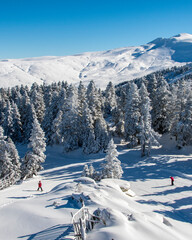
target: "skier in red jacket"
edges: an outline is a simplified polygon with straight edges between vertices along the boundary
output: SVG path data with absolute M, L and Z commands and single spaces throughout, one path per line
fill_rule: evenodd
M 171 175 L 170 180 L 171 178 L 171 185 L 174 185 L 174 179 Z
M 42 186 L 42 184 L 40 180 L 38 183 L 38 187 L 37 191 L 41 190 L 42 191 L 43 191 Z

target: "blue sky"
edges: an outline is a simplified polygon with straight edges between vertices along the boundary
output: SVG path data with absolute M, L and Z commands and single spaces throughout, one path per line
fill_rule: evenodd
M 169 37 L 177 34 L 186 32 L 192 34 L 192 0 L 161 0 L 157 1 L 125 0 L 102 0 L 93 1 L 81 0 L 0 0 L 0 58 L 17 58 L 41 56 L 60 56 L 76 54 L 88 51 L 97 51 L 111 49 L 120 47 L 141 45 L 151 41 L 158 37 Z

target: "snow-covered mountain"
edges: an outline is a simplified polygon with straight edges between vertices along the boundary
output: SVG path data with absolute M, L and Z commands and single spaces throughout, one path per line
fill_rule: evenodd
M 159 38 L 145 45 L 134 47 L 128 47 L 105 51 L 84 53 L 79 55 L 59 57 L 43 57 L 24 59 L 12 59 L 0 60 L 0 87 L 9 87 L 22 84 L 30 86 L 33 82 L 50 84 L 51 82 L 65 81 L 76 84 L 81 80 L 86 85 L 90 80 L 94 80 L 97 86 L 104 88 L 110 80 L 115 84 L 116 84 L 135 78 L 143 76 L 158 70 L 175 66 L 179 66 L 192 61 L 192 35 L 190 34 L 184 33 L 170 38 Z

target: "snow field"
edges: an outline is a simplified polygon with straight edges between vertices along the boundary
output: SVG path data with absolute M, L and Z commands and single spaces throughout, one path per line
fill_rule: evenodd
M 142 46 L 121 48 L 105 51 L 84 53 L 72 56 L 55 57 L 51 56 L 35 58 L 19 59 L 5 59 L 0 61 L 0 87 L 11 87 L 22 84 L 30 86 L 35 82 L 39 84 L 50 84 L 54 82 L 65 81 L 69 83 L 79 84 L 80 79 L 86 86 L 93 79 L 97 87 L 104 89 L 111 80 L 114 85 L 125 81 L 144 76 L 151 73 L 159 70 L 176 66 L 180 66 L 187 62 L 191 62 L 192 40 L 192 35 L 188 34 L 178 34 L 180 35 L 167 39 L 159 38 L 149 43 Z
M 181 240 L 187 240 L 191 238 L 192 209 L 191 162 L 192 161 L 189 148 L 180 152 L 178 150 L 165 148 L 153 149 L 151 158 L 140 158 L 140 149 L 126 149 L 124 145 L 119 145 L 118 150 L 120 154 L 118 158 L 121 160 L 124 173 L 122 180 L 109 179 L 105 179 L 97 183 L 93 180 L 79 179 L 85 163 L 92 164 L 97 169 L 104 158 L 106 154 L 84 155 L 78 150 L 69 154 L 63 154 L 60 147 L 48 147 L 45 168 L 37 177 L 25 181 L 19 184 L 0 191 L 0 239 L 8 240 L 23 239 L 47 239 L 51 240 L 62 239 L 72 239 L 71 214 L 77 212 L 80 207 L 80 203 L 70 197 L 72 196 L 76 199 L 83 197 L 85 204 L 92 213 L 99 208 L 106 211 L 110 217 L 104 216 L 106 225 L 100 224 L 96 225 L 94 230 L 88 234 L 87 239 L 90 240 L 100 239 L 105 240 L 125 240 L 129 239 L 134 240 L 142 239 L 150 240 L 159 239 L 170 240 L 174 239 Z M 44 192 L 36 192 L 38 180 L 42 180 Z M 125 189 L 130 189 L 137 195 L 134 197 L 127 196 Z M 175 177 L 175 185 L 171 187 L 169 176 L 172 175 Z M 24 146 L 20 146 L 20 152 L 24 152 Z

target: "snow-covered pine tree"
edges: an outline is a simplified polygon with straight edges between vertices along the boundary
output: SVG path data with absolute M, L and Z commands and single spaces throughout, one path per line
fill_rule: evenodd
M 158 83 L 157 78 L 155 74 L 152 74 L 148 76 L 148 83 L 147 90 L 149 94 L 150 100 L 151 98 L 151 103 L 153 103 L 153 100 L 156 94 L 157 86 L 158 88 Z M 152 107 L 153 109 L 153 104 Z
M 55 96 L 54 99 L 52 101 L 54 102 L 52 103 L 55 108 L 53 110 L 53 116 L 55 117 L 57 115 L 58 111 L 62 109 L 64 104 L 65 104 L 67 96 L 67 92 L 65 88 L 63 86 L 60 91 L 57 98 Z M 57 102 L 57 107 L 56 105 Z
M 6 103 L 5 99 L 1 96 L 1 93 L 0 96 L 0 125 L 3 126 L 5 119 L 5 113 Z
M 60 127 L 61 131 L 61 135 L 63 139 L 64 151 L 68 152 L 76 149 L 79 147 L 78 144 L 79 127 L 78 126 L 78 98 L 77 89 L 71 85 L 70 84 L 67 94 L 67 99 L 66 97 L 65 103 L 62 110 L 63 112 L 62 121 Z
M 82 116 L 81 121 L 81 138 L 80 138 L 82 142 L 83 146 L 83 152 L 87 154 L 94 153 L 98 152 L 99 150 L 99 144 L 97 140 L 96 139 L 94 131 L 94 124 L 90 111 L 86 102 L 84 104 Z
M 51 145 L 58 144 L 62 143 L 63 141 L 62 135 L 61 132 L 61 127 L 63 112 L 62 110 L 58 110 L 60 111 L 58 112 L 56 117 L 53 121 L 51 129 L 52 133 L 50 143 Z
M 184 146 L 188 145 L 192 145 L 192 94 L 190 94 L 187 99 L 186 106 L 185 105 L 185 110 L 181 113 L 180 117 L 180 121 L 177 124 L 177 129 L 176 127 L 177 133 L 176 131 L 177 139 L 177 146 L 179 149 L 183 147 Z
M 14 142 L 22 142 L 23 140 L 23 133 L 21 119 L 19 111 L 17 106 L 13 101 L 12 103 L 12 112 L 13 126 L 13 130 L 11 138 L 12 138 Z
M 8 148 L 9 156 L 13 165 L 13 170 L 14 168 L 15 177 L 14 175 L 15 180 L 19 180 L 21 177 L 21 165 L 20 158 L 18 152 L 14 143 L 10 137 L 9 136 L 7 140 L 8 144 Z
M 101 108 L 102 115 L 104 112 L 104 99 L 103 92 L 99 87 L 98 92 L 98 98 Z
M 101 176 L 95 171 L 95 170 L 92 164 L 91 163 L 89 167 L 88 164 L 85 164 L 82 172 L 82 176 L 85 177 L 89 177 L 97 181 L 98 179 L 99 181 Z
M 5 132 L 5 135 L 8 136 L 12 136 L 14 131 L 13 126 L 13 111 L 10 101 L 8 100 L 6 104 L 6 106 L 4 114 L 4 121 L 3 125 L 2 125 Z
M 99 98 L 100 98 L 99 93 L 98 95 L 98 91 L 95 85 L 94 81 L 90 81 L 90 82 L 87 88 L 87 93 L 86 91 L 87 96 L 88 106 L 91 112 L 93 119 L 94 120 L 99 116 L 103 115 L 102 114 L 101 108 L 102 104 Z
M 89 168 L 87 164 L 85 164 L 83 169 L 82 176 L 85 177 L 89 177 L 90 175 L 90 173 Z
M 140 98 L 138 89 L 137 85 L 133 82 L 132 82 L 128 91 L 126 100 L 125 111 L 125 123 L 124 127 L 125 131 L 125 139 L 128 141 L 130 141 L 130 146 L 132 147 L 136 146 L 139 142 L 139 137 L 140 130 L 139 123 L 141 114 L 140 113 L 140 106 L 141 98 Z
M 4 131 L 2 127 L 0 125 L 0 177 L 2 184 L 0 184 L 0 188 L 4 188 L 9 186 L 13 184 L 18 180 L 20 179 L 20 172 L 19 168 L 20 166 L 16 149 L 13 143 L 11 144 L 7 142 L 6 137 L 5 135 L 4 137 Z
M 21 142 L 23 140 L 22 137 L 22 126 L 21 122 L 20 115 L 17 105 L 12 101 L 7 101 L 7 103 L 6 107 L 4 111 L 4 118 L 3 125 L 2 125 L 4 129 L 5 133 L 5 135 L 10 137 L 15 141 Z
M 99 104 L 100 102 L 98 93 L 93 82 L 92 81 L 89 85 L 89 91 L 87 90 L 88 95 L 87 96 L 95 102 L 91 107 L 92 110 L 89 109 L 86 99 L 85 90 L 81 82 L 80 84 L 78 97 L 79 95 L 79 123 L 81 127 L 80 128 L 79 135 L 80 133 L 79 139 L 81 142 L 83 147 L 83 151 L 88 154 L 93 153 L 95 153 L 101 150 L 106 148 L 109 140 L 108 136 L 107 127 L 107 126 L 101 112 L 101 107 Z M 89 101 L 87 102 L 91 104 Z
M 26 92 L 24 88 L 20 88 L 22 89 L 22 93 L 24 94 L 21 95 L 21 99 L 19 101 L 18 107 L 21 118 L 21 122 L 23 126 L 24 123 L 26 118 L 26 109 L 29 102 L 30 104 L 30 100 L 27 90 Z
M 19 110 L 21 109 L 19 109 L 21 98 L 22 100 L 22 96 L 20 92 L 20 87 L 18 86 L 14 86 L 16 87 L 12 87 L 11 92 L 11 97 L 12 101 L 16 104 Z
M 31 90 L 31 98 L 30 96 L 31 101 L 33 104 L 36 114 L 37 118 L 40 124 L 41 122 L 42 124 L 43 118 L 44 120 L 45 109 L 45 105 L 42 92 L 41 88 L 38 86 L 33 86 L 36 84 L 33 84 Z
M 112 83 L 113 82 L 109 82 L 104 93 L 105 98 L 104 99 L 104 113 L 105 117 L 106 117 L 112 114 L 112 113 L 117 106 L 116 96 L 115 89 Z
M 124 116 L 123 112 L 119 112 L 118 114 L 118 118 L 115 118 L 119 120 L 115 123 L 115 134 L 119 137 L 123 139 L 124 139 L 125 135 L 125 125 Z M 116 110 L 115 108 L 115 113 L 113 114 L 116 114 Z
M 96 151 L 102 151 L 100 150 L 106 149 L 109 141 L 109 135 L 106 122 L 104 118 L 103 119 L 101 93 L 99 93 L 93 81 L 91 81 L 88 86 L 87 90 L 87 94 L 88 104 L 93 121 L 94 130 L 95 140 L 96 145 L 95 146 L 95 150 L 98 146 L 98 150 Z
M 50 121 L 51 128 L 50 135 L 50 143 L 51 145 L 55 144 L 59 144 L 63 142 L 62 130 L 63 130 L 62 126 L 62 122 L 64 114 L 65 108 L 67 108 L 68 105 L 66 104 L 69 104 L 67 97 L 67 94 L 69 97 L 69 93 L 66 92 L 66 89 L 68 89 L 68 87 L 67 83 L 62 82 L 60 83 L 59 84 L 60 92 L 56 93 L 53 94 L 53 97 L 50 106 L 50 111 L 53 118 L 53 121 Z M 49 119 L 49 115 L 47 115 L 48 117 Z M 69 90 L 68 90 L 69 92 L 71 91 Z
M 86 89 L 81 81 L 80 82 L 78 88 L 78 107 L 80 115 L 84 114 L 83 113 L 84 105 L 87 99 L 86 98 Z
M 103 169 L 102 174 L 102 178 L 115 178 L 120 179 L 122 177 L 123 171 L 122 169 L 120 160 L 117 158 L 118 154 L 117 150 L 116 149 L 116 145 L 114 143 L 113 139 L 111 139 L 108 145 L 107 150 L 107 154 L 105 158 L 105 162 L 102 165 Z
M 150 112 L 151 108 L 150 101 L 147 90 L 143 82 L 140 89 L 139 88 L 139 93 L 141 98 L 140 111 L 141 115 L 140 120 L 140 134 L 139 134 L 141 146 L 141 156 L 145 156 L 147 150 L 147 154 L 150 155 L 151 148 L 153 144 L 156 145 L 158 145 L 158 138 L 161 136 L 153 130 L 152 125 L 152 121 Z
M 27 85 L 23 86 L 25 85 L 21 85 L 19 89 L 21 96 L 24 96 L 25 94 L 29 95 L 29 87 Z
M 90 164 L 89 169 L 89 174 L 90 178 L 93 178 L 94 180 L 95 170 L 92 164 Z
M 35 116 L 32 126 L 33 127 L 32 129 L 30 139 L 29 137 L 30 142 L 28 146 L 32 149 L 32 151 L 35 155 L 39 156 L 39 162 L 40 164 L 44 162 L 46 157 L 44 153 L 46 149 L 45 136 L 44 132 L 41 127 L 39 122 L 38 121 L 36 117 Z M 38 170 L 40 170 L 41 166 L 40 167 Z
M 110 140 L 108 131 L 107 126 L 107 125 L 104 118 L 102 117 L 104 116 L 101 116 L 97 118 L 94 123 L 94 131 L 96 142 L 97 142 L 97 146 L 99 146 L 99 151 L 104 150 L 107 148 L 109 141 Z
M 87 116 L 88 106 L 87 107 L 86 96 L 86 89 L 82 83 L 81 80 L 78 87 L 78 116 L 79 134 L 79 146 L 82 147 L 85 139 L 86 137 L 85 138 L 87 127 L 87 123 L 89 122 L 89 117 Z M 87 117 L 88 117 L 88 119 L 86 119 Z
M 188 93 L 188 88 L 190 91 L 191 87 L 187 86 L 187 85 L 184 80 L 182 80 L 178 82 L 172 87 L 172 96 L 173 116 L 171 128 L 171 135 L 175 137 L 176 141 L 180 142 L 180 140 L 178 140 L 178 137 L 181 138 L 181 134 L 180 136 L 176 135 L 180 132 L 181 132 L 182 126 L 182 124 L 180 124 L 182 121 L 186 106 L 187 99 L 189 94 Z
M 23 142 L 29 142 L 29 139 L 32 127 L 32 124 L 36 115 L 33 104 L 30 101 L 28 94 L 25 91 L 26 95 L 23 96 L 22 103 L 21 119 L 23 130 L 23 134 L 24 138 Z
M 119 137 L 124 138 L 125 134 L 124 123 L 125 106 L 126 98 L 126 89 L 121 87 L 118 91 L 117 102 L 117 106 L 113 111 L 112 117 L 112 121 L 113 121 L 116 128 L 115 129 L 115 134 Z
M 55 119 L 59 110 L 58 111 L 59 98 L 57 93 L 55 91 L 52 96 L 51 94 L 50 104 L 47 107 L 45 111 L 45 116 L 42 125 L 45 132 L 46 140 L 48 144 L 51 143 L 51 138 L 53 134 L 52 128 L 54 119 Z
M 152 117 L 152 123 L 154 130 L 161 134 L 165 133 L 170 131 L 172 120 L 172 111 L 173 113 L 172 105 L 173 107 L 172 100 L 172 95 L 169 89 L 169 86 L 167 82 L 164 78 L 160 78 L 162 79 L 159 79 L 159 86 L 157 89 L 153 98 L 153 102 Z
M 22 178 L 24 179 L 29 178 L 34 176 L 32 175 L 37 175 L 37 172 L 43 169 L 41 165 L 45 160 L 46 156 L 44 153 L 46 149 L 45 136 L 45 135 L 36 117 L 35 117 L 33 122 L 32 127 L 31 135 L 29 139 L 28 149 L 29 147 L 30 149 L 31 150 L 27 152 L 23 159 L 22 170 Z
M 45 110 L 46 109 L 50 106 L 53 94 L 53 93 L 51 85 L 45 85 L 45 82 L 43 85 L 43 94 L 45 106 Z

